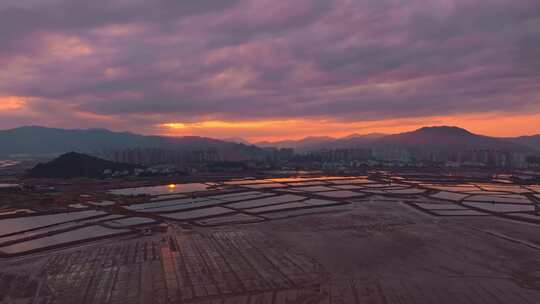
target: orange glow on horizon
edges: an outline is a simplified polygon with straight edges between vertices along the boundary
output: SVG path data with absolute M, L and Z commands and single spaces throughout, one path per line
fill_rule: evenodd
M 7 96 L 5 97 L 0 97 L 0 111 L 10 111 L 22 109 L 25 105 L 25 101 L 24 98 L 17 96 Z
M 265 120 L 257 121 L 243 121 L 233 122 L 229 121 L 209 120 L 210 121 L 205 121 L 190 123 L 182 123 L 178 122 L 166 123 L 158 126 L 168 128 L 175 130 L 184 129 L 193 129 L 191 130 L 200 129 L 239 129 L 262 128 L 271 127 L 276 124 L 285 123 L 296 123 L 301 121 L 293 120 L 273 120 L 263 121 Z
M 379 133 L 392 134 L 410 131 L 426 126 L 448 125 L 461 127 L 477 134 L 490 136 L 505 137 L 540 134 L 540 114 L 518 114 L 512 115 L 504 113 L 484 113 L 472 115 L 435 116 L 429 117 L 390 119 L 371 121 L 342 121 L 326 119 L 261 120 L 251 121 L 221 121 L 213 120 L 190 123 L 172 122 L 158 125 L 158 132 L 163 135 L 176 136 L 186 136 L 190 135 L 217 138 L 225 138 L 240 137 L 251 142 L 288 140 L 293 139 L 300 139 L 311 136 L 344 137 L 355 133 L 360 134 Z

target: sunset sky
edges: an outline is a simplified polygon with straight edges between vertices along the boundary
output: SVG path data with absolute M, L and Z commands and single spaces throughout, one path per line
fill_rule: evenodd
M 540 134 L 540 0 L 300 0 L 288 1 L 266 0 L 1 0 L 0 5 L 0 129 L 29 125 L 69 128 L 96 127 L 147 134 L 196 135 L 220 138 L 240 137 L 253 141 L 325 135 L 344 136 L 353 133 L 393 133 L 411 130 L 427 125 L 456 125 L 480 134 L 506 136 Z

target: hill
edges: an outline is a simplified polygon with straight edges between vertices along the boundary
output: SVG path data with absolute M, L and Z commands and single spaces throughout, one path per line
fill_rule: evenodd
M 393 147 L 400 148 L 406 148 L 418 150 L 429 150 L 452 151 L 475 149 L 492 149 L 513 152 L 525 152 L 530 151 L 530 148 L 517 144 L 507 140 L 491 137 L 474 134 L 464 129 L 451 126 L 438 126 L 436 127 L 425 127 L 411 132 L 407 132 L 383 137 L 373 143 L 377 146 Z
M 342 138 L 320 137 L 309 137 L 301 140 L 257 143 L 257 145 L 277 147 L 287 147 L 294 148 L 299 152 L 303 152 L 330 149 L 357 148 L 372 148 L 378 150 L 392 150 L 401 149 L 416 152 L 425 152 L 427 153 L 441 151 L 445 152 L 471 150 L 472 149 L 490 149 L 514 152 L 530 152 L 533 147 L 540 149 L 540 137 L 497 138 L 474 134 L 462 128 L 451 126 L 423 127 L 414 131 L 389 135 L 378 133 L 367 134 L 365 135 L 353 134 Z
M 86 177 L 90 178 L 101 177 L 105 170 L 118 171 L 126 171 L 133 172 L 133 170 L 141 166 L 126 164 L 108 161 L 95 157 L 83 154 L 72 152 L 63 155 L 47 163 L 41 163 L 37 165 L 28 172 L 28 177 L 41 178 L 67 178 Z
M 189 151 L 215 149 L 233 160 L 247 159 L 263 153 L 262 149 L 254 146 L 218 140 L 209 138 L 192 136 L 181 137 L 147 136 L 124 132 L 115 132 L 104 129 L 62 129 L 31 126 L 0 131 L 0 155 L 21 154 L 59 154 L 74 151 L 85 153 L 90 153 L 111 150 L 119 150 L 137 148 L 154 148 L 181 151 Z

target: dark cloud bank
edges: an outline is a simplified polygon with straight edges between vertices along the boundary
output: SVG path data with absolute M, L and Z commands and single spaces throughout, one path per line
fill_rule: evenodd
M 122 117 L 127 129 L 129 123 L 153 124 L 164 121 L 195 121 L 199 119 L 244 119 L 324 117 L 347 120 L 393 118 L 483 112 L 489 111 L 540 112 L 540 0 L 458 0 L 422 1 L 418 0 L 248 1 L 99 0 L 9 0 L 0 2 L 0 96 L 24 96 L 35 115 L 57 109 L 65 118 L 76 112 L 107 118 Z M 11 122 L 25 120 L 11 117 Z

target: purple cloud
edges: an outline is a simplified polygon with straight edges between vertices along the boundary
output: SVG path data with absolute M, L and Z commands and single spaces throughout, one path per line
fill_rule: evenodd
M 280 2 L 267 0 L 205 1 L 156 1 L 10 0 L 0 3 L 0 96 L 22 96 L 27 98 L 27 111 L 7 121 L 0 112 L 1 127 L 23 122 L 32 123 L 36 118 L 51 124 L 51 109 L 62 113 L 63 121 L 53 120 L 59 124 L 77 124 L 75 113 L 87 115 L 88 123 L 101 123 L 100 116 L 116 127 L 128 128 L 133 123 L 152 125 L 165 121 L 195 121 L 203 119 L 259 119 L 319 117 L 350 121 L 366 119 L 399 118 L 497 111 L 540 113 L 540 7 L 538 0 L 446 0 L 442 1 L 400 0 L 335 0 L 331 1 L 307 0 Z

